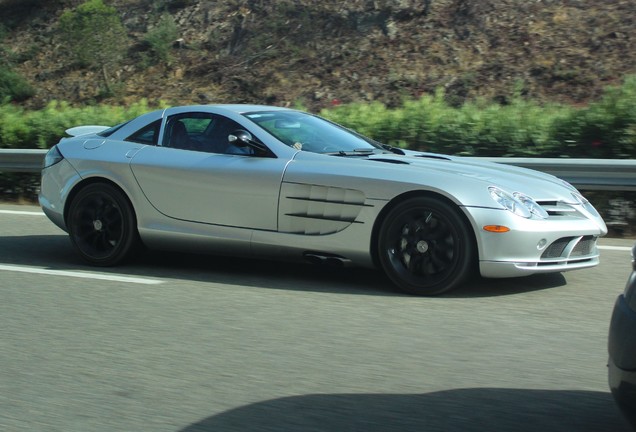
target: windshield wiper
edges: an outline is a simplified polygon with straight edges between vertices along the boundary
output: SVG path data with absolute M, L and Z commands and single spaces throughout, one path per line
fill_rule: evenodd
M 328 155 L 343 156 L 366 156 L 371 155 L 375 153 L 375 149 L 362 148 L 360 149 L 355 149 L 351 151 L 347 151 L 341 150 L 335 152 L 331 152 L 323 153 Z
M 400 155 L 405 155 L 405 152 L 401 149 L 400 148 L 385 144 L 381 144 L 382 148 L 392 153 Z

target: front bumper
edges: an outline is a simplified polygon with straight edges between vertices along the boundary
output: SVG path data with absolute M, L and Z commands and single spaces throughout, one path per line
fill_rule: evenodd
M 521 218 L 505 210 L 482 208 L 464 208 L 473 224 L 477 239 L 479 251 L 479 265 L 482 276 L 492 278 L 513 277 L 541 273 L 552 273 L 592 267 L 599 264 L 599 252 L 596 244 L 598 238 L 608 232 L 601 218 L 551 218 L 540 220 Z M 510 231 L 502 233 L 487 232 L 482 228 L 487 225 L 497 225 L 509 227 Z

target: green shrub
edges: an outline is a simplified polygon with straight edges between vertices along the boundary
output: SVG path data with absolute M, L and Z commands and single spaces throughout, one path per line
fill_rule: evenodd
M 80 66 L 102 69 L 105 83 L 109 89 L 109 71 L 115 68 L 127 51 L 128 40 L 126 31 L 114 7 L 107 6 L 100 0 L 88 0 L 73 10 L 67 11 L 60 17 L 59 26 L 63 40 L 67 43 L 67 48 Z
M 35 94 L 33 87 L 19 74 L 13 70 L 13 56 L 11 50 L 7 49 L 3 41 L 8 33 L 7 28 L 0 22 L 0 104 L 6 100 L 16 102 L 20 102 L 30 98 Z
M 581 109 L 563 105 L 544 105 L 514 97 L 509 105 L 502 105 L 476 101 L 454 108 L 447 104 L 442 89 L 434 95 L 426 95 L 418 100 L 405 101 L 400 107 L 391 109 L 378 102 L 368 104 L 358 103 L 337 106 L 320 112 L 323 116 L 381 142 L 415 150 L 474 156 L 559 157 L 636 158 L 636 77 L 628 77 L 621 86 L 609 87 L 601 99 Z M 152 109 L 145 100 L 128 107 L 100 106 L 76 108 L 64 103 L 52 102 L 43 110 L 27 111 L 17 106 L 8 104 L 0 105 L 0 147 L 31 148 L 47 148 L 56 143 L 68 128 L 79 125 L 94 124 L 113 125 L 135 117 Z
M 37 144 L 29 142 L 32 131 L 25 120 L 24 111 L 22 108 L 10 104 L 0 105 L 0 148 L 36 148 Z
M 551 150 L 549 144 L 549 127 L 553 118 L 557 118 L 566 107 L 552 106 L 540 106 L 534 103 L 516 99 L 512 104 L 505 106 L 478 101 L 465 104 L 457 109 L 447 104 L 444 92 L 440 88 L 435 95 L 426 95 L 416 101 L 405 101 L 401 107 L 390 110 L 380 103 L 344 105 L 320 112 L 324 116 L 382 142 L 417 150 L 455 154 L 500 156 L 521 155 L 528 156 L 539 155 Z
M 568 153 L 579 157 L 600 158 L 636 158 L 636 76 L 629 76 L 621 86 L 613 86 L 606 88 L 603 97 L 598 101 L 585 108 L 571 111 L 568 116 L 555 120 L 553 127 L 552 134 L 555 145 L 560 145 Z
M 157 25 L 146 33 L 145 39 L 149 44 L 157 60 L 169 64 L 173 61 L 170 52 L 179 35 L 178 29 L 172 17 L 168 14 L 163 14 Z
M 373 102 L 369 104 L 365 103 L 357 103 L 346 105 L 342 105 L 329 110 L 322 110 L 321 115 L 328 119 L 335 121 L 366 136 L 388 143 L 391 141 L 388 137 L 395 136 L 390 117 L 391 112 L 381 102 Z
M 53 101 L 42 110 L 34 111 L 27 111 L 21 108 L 10 104 L 0 105 L 0 148 L 48 148 L 58 142 L 61 137 L 65 136 L 65 130 L 79 125 L 104 125 L 111 126 L 136 117 L 153 109 L 145 99 L 128 107 L 112 106 L 95 106 L 79 108 L 69 106 L 67 103 Z
M 6 67 L 0 67 L 0 102 L 6 99 L 16 102 L 20 102 L 30 98 L 36 93 L 33 88 L 21 75 Z
M 435 95 L 426 95 L 416 101 L 405 101 L 400 108 L 390 109 L 379 103 L 346 105 L 323 110 L 322 115 L 347 127 L 354 129 L 379 141 L 416 150 L 474 156 L 561 157 L 622 158 L 636 158 L 636 76 L 628 76 L 621 86 L 608 87 L 602 99 L 584 108 L 578 108 L 555 104 L 543 105 L 514 96 L 508 105 L 473 101 L 456 108 L 446 103 L 443 90 L 439 90 Z

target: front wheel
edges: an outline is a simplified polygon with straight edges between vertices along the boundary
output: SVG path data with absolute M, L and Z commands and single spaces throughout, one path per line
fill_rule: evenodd
M 472 232 L 456 207 L 441 200 L 429 197 L 415 197 L 400 203 L 389 211 L 380 228 L 378 240 L 379 261 L 386 274 L 401 290 L 414 295 L 436 295 L 450 290 L 461 284 L 471 272 L 475 257 L 475 249 Z
M 101 266 L 111 266 L 117 264 L 125 259 L 138 242 L 138 236 L 136 228 L 136 220 L 131 206 L 126 197 L 118 189 L 111 185 L 103 183 L 98 183 L 85 186 L 73 199 L 70 205 L 67 220 L 67 226 L 72 244 L 82 257 L 91 264 Z

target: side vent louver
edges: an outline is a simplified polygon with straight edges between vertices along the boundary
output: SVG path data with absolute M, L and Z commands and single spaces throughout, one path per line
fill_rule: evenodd
M 324 186 L 289 183 L 283 183 L 281 193 L 281 200 L 279 212 L 279 230 L 283 232 L 311 235 L 324 235 L 339 232 L 356 222 L 357 216 L 365 205 L 365 195 L 357 190 Z

